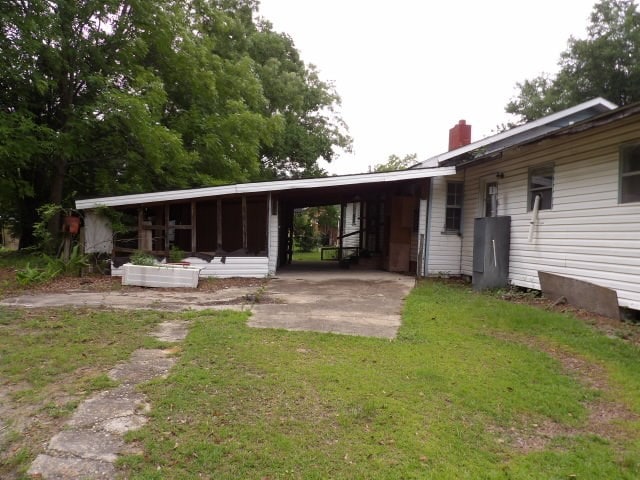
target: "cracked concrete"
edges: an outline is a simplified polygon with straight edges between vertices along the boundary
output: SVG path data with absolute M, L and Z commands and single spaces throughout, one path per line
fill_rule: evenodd
M 242 310 L 248 306 L 247 296 L 254 294 L 258 287 L 232 287 L 213 292 L 191 292 L 187 295 L 181 292 L 151 289 L 145 289 L 126 291 L 115 290 L 111 291 L 95 292 L 80 291 L 72 292 L 52 292 L 37 294 L 28 294 L 2 299 L 0 305 L 11 307 L 38 308 L 58 307 L 65 305 L 72 305 L 76 307 L 89 307 L 127 309 L 131 310 L 140 309 L 155 309 L 177 311 L 188 309 L 197 310 L 211 309 L 215 310 L 224 309 Z
M 61 432 L 52 437 L 47 445 L 45 453 L 38 455 L 26 474 L 36 478 L 56 480 L 95 479 L 115 479 L 116 471 L 114 463 L 120 455 L 132 452 L 123 439 L 124 433 L 142 427 L 147 421 L 146 413 L 151 410 L 144 395 L 136 390 L 137 385 L 160 376 L 166 376 L 176 360 L 167 350 L 153 349 L 140 349 L 133 353 L 129 361 L 116 365 L 109 373 L 110 378 L 121 383 L 118 387 L 95 394 L 80 404 Z M 188 330 L 188 322 L 178 321 L 168 321 L 160 324 L 151 335 L 168 342 L 177 342 L 184 339 Z
M 397 331 L 401 324 L 401 314 L 404 298 L 408 295 L 415 284 L 415 278 L 408 276 L 378 271 L 348 271 L 344 272 L 285 269 L 268 283 L 264 293 L 275 301 L 268 304 L 257 303 L 251 307 L 252 315 L 248 322 L 249 326 L 260 328 L 281 328 L 289 330 L 314 331 L 387 338 L 395 338 Z

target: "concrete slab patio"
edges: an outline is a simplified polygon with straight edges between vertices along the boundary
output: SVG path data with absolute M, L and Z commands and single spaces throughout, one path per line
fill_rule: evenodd
M 181 291 L 147 288 L 132 290 L 50 292 L 2 299 L 0 305 L 13 307 L 42 308 L 70 305 L 97 308 L 178 310 L 228 309 L 252 311 L 248 324 L 253 327 L 327 332 L 388 338 L 394 338 L 400 325 L 403 301 L 415 284 L 414 277 L 380 271 L 354 270 L 340 270 L 324 261 L 322 265 L 304 264 L 293 265 L 282 270 L 263 287 L 233 287 L 213 292 L 190 290 Z
M 249 326 L 263 328 L 280 328 L 291 330 L 328 332 L 386 338 L 394 338 L 401 323 L 401 312 L 404 298 L 408 295 L 416 282 L 413 277 L 380 271 L 290 268 L 281 270 L 268 284 L 265 293 L 272 303 L 257 303 L 252 308 L 252 315 L 248 322 Z

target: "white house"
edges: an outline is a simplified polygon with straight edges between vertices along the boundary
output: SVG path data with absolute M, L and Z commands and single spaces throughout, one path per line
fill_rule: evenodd
M 474 230 L 479 218 L 510 217 L 507 284 L 540 289 L 539 272 L 547 272 L 609 288 L 616 292 L 620 306 L 640 311 L 640 103 L 620 108 L 602 99 L 596 99 L 493 136 L 456 148 L 423 162 L 417 166 L 456 166 L 456 175 L 433 179 L 429 202 L 425 269 L 430 276 L 445 273 L 474 277 L 479 274 L 474 257 L 474 245 L 483 241 L 481 233 Z M 499 257 L 501 252 L 489 251 L 488 259 Z
M 87 251 L 111 252 L 116 261 L 139 249 L 166 256 L 174 245 L 187 252 L 190 261 L 203 264 L 202 276 L 271 276 L 290 259 L 293 211 L 300 207 L 342 204 L 341 247 L 358 248 L 377 258 L 371 264 L 390 271 L 430 275 L 465 275 L 482 286 L 512 285 L 540 289 L 539 271 L 589 283 L 615 290 L 620 306 L 640 311 L 640 103 L 617 109 L 611 102 L 598 98 L 484 139 L 471 143 L 470 127 L 462 121 L 451 130 L 450 150 L 403 171 L 231 185 L 205 188 L 78 200 L 76 206 L 84 211 Z M 108 221 L 99 215 L 101 206 L 114 207 L 125 218 L 129 231 L 113 237 Z

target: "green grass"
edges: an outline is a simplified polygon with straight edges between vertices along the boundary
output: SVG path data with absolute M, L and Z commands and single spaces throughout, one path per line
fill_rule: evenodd
M 589 401 L 621 401 L 636 414 L 640 413 L 640 354 L 638 348 L 604 336 L 572 318 L 475 294 L 460 286 L 426 282 L 409 296 L 397 341 L 323 334 L 246 328 L 246 314 L 232 312 L 188 314 L 196 320 L 184 344 L 183 356 L 168 379 L 157 380 L 144 387 L 153 405 L 152 419 L 144 429 L 129 434 L 130 440 L 139 440 L 145 455 L 124 457 L 120 464 L 128 478 L 153 479 L 202 478 L 406 479 L 413 478 L 456 479 L 637 478 L 640 474 L 640 427 L 637 421 L 628 421 L 618 429 L 626 434 L 612 440 L 590 433 L 587 427 Z M 527 339 L 569 352 L 602 367 L 607 372 L 609 388 L 596 392 L 563 371 L 559 362 L 542 351 L 525 343 Z M 524 430 L 547 421 L 576 435 L 557 435 L 543 449 L 524 451 L 504 440 L 502 432 Z
M 296 262 L 315 261 L 321 261 L 321 256 L 320 249 L 318 248 L 310 252 L 305 252 L 298 250 L 294 250 L 292 260 Z
M 1 400 L 12 404 L 9 416 L 0 404 L 0 411 L 5 412 L 4 418 L 0 418 L 0 426 L 6 431 L 0 431 L 0 478 L 10 478 L 18 472 L 24 472 L 34 457 L 34 449 L 48 440 L 75 409 L 81 400 L 94 391 L 110 388 L 116 384 L 107 377 L 106 372 L 119 362 L 127 360 L 134 349 L 156 347 L 164 344 L 153 339 L 147 335 L 151 328 L 166 317 L 164 312 L 151 312 L 94 311 L 75 309 L 17 310 L 0 307 L 0 390 L 10 393 Z M 36 414 L 37 418 L 25 432 L 18 426 L 31 419 Z

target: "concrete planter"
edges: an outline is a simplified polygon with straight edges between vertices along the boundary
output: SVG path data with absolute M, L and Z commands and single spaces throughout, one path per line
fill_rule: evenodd
M 196 267 L 169 265 L 147 266 L 129 264 L 125 264 L 123 268 L 122 285 L 129 285 L 149 287 L 159 287 L 172 288 L 176 287 L 197 288 L 200 270 L 201 269 Z

